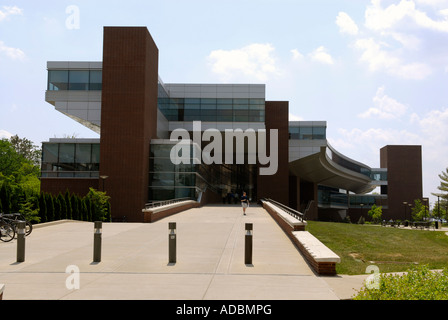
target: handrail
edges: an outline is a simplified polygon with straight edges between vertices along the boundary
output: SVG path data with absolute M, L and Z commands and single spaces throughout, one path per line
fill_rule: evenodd
M 192 200 L 192 198 L 188 197 L 184 197 L 186 198 L 180 198 L 167 200 L 155 201 L 148 203 L 145 204 L 145 208 L 148 209 L 158 207 L 175 203 L 182 201 Z
M 304 216 L 304 214 L 285 205 L 269 198 L 265 198 L 260 201 L 264 201 L 271 202 L 274 204 L 281 207 L 283 209 L 289 214 L 302 222 L 303 222 L 305 214 Z

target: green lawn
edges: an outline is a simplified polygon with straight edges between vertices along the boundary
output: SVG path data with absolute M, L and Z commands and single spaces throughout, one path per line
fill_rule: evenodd
M 366 274 L 366 268 L 370 265 L 376 265 L 381 273 L 406 271 L 416 265 L 427 265 L 431 269 L 441 269 L 448 266 L 448 236 L 443 231 L 425 230 L 412 230 L 372 225 L 367 224 L 363 225 L 342 223 L 308 221 L 307 230 L 332 250 L 341 257 L 341 262 L 337 266 L 337 274 Z

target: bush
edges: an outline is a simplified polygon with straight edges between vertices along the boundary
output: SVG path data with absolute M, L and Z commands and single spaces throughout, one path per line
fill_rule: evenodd
M 353 299 L 356 300 L 448 300 L 448 269 L 444 268 L 441 272 L 431 271 L 427 265 L 417 267 L 402 275 L 386 274 L 379 275 L 379 286 L 365 285 Z

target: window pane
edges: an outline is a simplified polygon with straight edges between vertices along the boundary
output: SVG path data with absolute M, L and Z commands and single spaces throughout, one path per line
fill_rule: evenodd
M 59 163 L 75 163 L 74 158 L 75 144 L 60 144 L 59 157 Z
M 44 145 L 43 143 L 43 162 L 46 163 L 57 163 L 58 161 L 58 144 L 49 144 L 45 143 Z
M 326 128 L 324 127 L 313 127 L 313 139 L 325 139 L 326 133 Z
M 102 90 L 102 71 L 100 70 L 91 70 L 90 73 L 90 77 L 89 90 Z
M 75 162 L 79 164 L 87 164 L 91 162 L 91 144 L 77 144 L 76 147 L 76 160 Z
M 68 90 L 68 71 L 64 70 L 52 70 L 48 72 L 48 90 L 55 91 L 64 90 Z
M 303 127 L 301 128 L 300 129 L 300 139 L 307 140 L 311 140 L 312 138 L 312 127 Z
M 89 80 L 89 71 L 75 71 L 71 70 L 70 72 L 69 70 L 69 90 L 88 90 Z
M 98 164 L 99 164 L 100 160 L 100 144 L 92 144 L 92 148 L 91 163 Z

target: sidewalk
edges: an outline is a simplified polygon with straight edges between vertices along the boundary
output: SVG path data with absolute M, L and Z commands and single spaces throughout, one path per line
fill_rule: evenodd
M 101 263 L 93 263 L 93 222 L 68 222 L 36 227 L 26 239 L 25 262 L 16 263 L 17 240 L 0 244 L 0 283 L 5 285 L 3 300 L 88 300 L 92 299 L 111 300 L 314 300 L 327 300 L 350 299 L 360 289 L 366 276 L 350 276 L 318 277 L 310 268 L 304 259 L 280 228 L 263 208 L 255 206 L 248 208 L 246 217 L 239 206 L 217 206 L 191 209 L 153 223 L 103 223 Z M 168 264 L 168 222 L 177 222 L 177 263 Z M 245 223 L 253 223 L 253 265 L 244 264 L 244 245 Z M 79 289 L 72 289 L 77 275 L 79 275 Z M 74 274 L 72 270 L 79 270 L 80 274 Z

